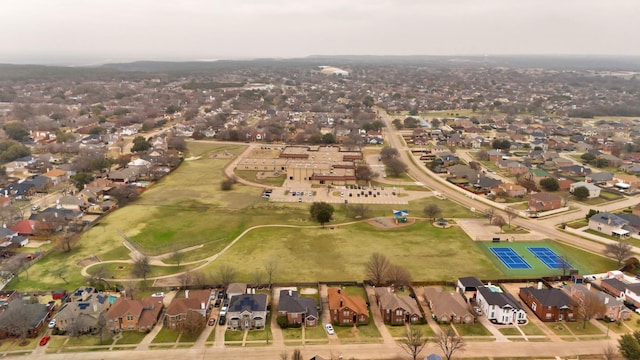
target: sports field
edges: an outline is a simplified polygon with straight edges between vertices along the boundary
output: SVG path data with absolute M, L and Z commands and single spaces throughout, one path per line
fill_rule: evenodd
M 499 243 L 487 242 L 480 243 L 480 247 L 487 256 L 508 276 L 538 277 L 542 276 L 563 275 L 563 267 L 560 263 L 565 260 L 571 266 L 565 267 L 568 275 L 568 268 L 575 268 L 582 274 L 595 272 L 602 267 L 615 267 L 615 263 L 597 255 L 578 250 L 574 248 L 551 241 L 544 241 L 540 242 L 503 242 Z M 529 264 L 529 268 L 523 264 Z M 517 258 L 523 259 L 519 262 Z M 513 265 L 511 267 L 505 264 Z

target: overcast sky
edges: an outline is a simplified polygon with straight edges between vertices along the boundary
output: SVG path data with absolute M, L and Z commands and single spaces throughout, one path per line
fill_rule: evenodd
M 640 0 L 634 0 L 42 0 L 4 0 L 0 9 L 0 62 L 35 62 L 39 63 L 124 61 L 141 60 L 191 60 L 266 57 L 300 57 L 315 54 L 434 55 L 531 54 L 585 54 L 640 55 Z

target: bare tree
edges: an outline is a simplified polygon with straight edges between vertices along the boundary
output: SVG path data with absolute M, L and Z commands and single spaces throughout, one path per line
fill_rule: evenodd
M 587 322 L 594 318 L 598 318 L 602 317 L 606 313 L 607 309 L 604 303 L 596 293 L 589 291 L 584 291 L 586 292 L 579 293 L 577 301 L 578 318 L 583 320 L 583 329 L 586 329 Z
M 626 243 L 620 242 L 616 242 L 614 243 L 610 243 L 606 245 L 604 252 L 605 255 L 611 256 L 615 258 L 618 262 L 618 266 L 620 266 L 622 262 L 632 254 L 631 250 L 632 246 Z
M 493 218 L 493 219 L 492 223 L 500 228 L 501 233 L 503 229 L 503 227 L 506 223 L 505 219 L 500 215 L 495 215 Z
M 454 354 L 459 351 L 464 351 L 465 345 L 463 338 L 455 333 L 453 329 L 450 328 L 445 331 L 439 333 L 436 339 L 436 343 L 443 353 L 446 359 L 450 360 Z
M 432 204 L 427 204 L 423 210 L 424 214 L 429 218 L 432 220 L 434 220 L 441 215 L 442 211 L 437 204 L 430 203 Z
M 412 357 L 412 359 L 416 360 L 420 354 L 426 346 L 428 342 L 427 338 L 423 333 L 421 328 L 411 325 L 407 329 L 405 337 L 398 341 L 398 345 L 406 352 Z
M 175 262 L 178 268 L 179 268 L 184 258 L 184 253 L 178 250 L 175 250 L 171 255 L 171 260 Z
M 151 271 L 150 259 L 147 255 L 142 255 L 137 257 L 134 261 L 132 271 L 133 275 L 138 277 L 142 277 L 146 281 L 147 276 Z
M 237 273 L 236 269 L 229 265 L 222 265 L 218 268 L 217 272 L 218 280 L 223 286 L 226 289 L 229 284 L 235 281 L 237 274 Z
M 278 265 L 277 261 L 272 259 L 267 263 L 266 263 L 264 267 L 267 278 L 268 283 L 270 288 L 273 281 L 274 276 L 277 270 Z
M 190 271 L 185 271 L 185 272 L 179 275 L 178 278 L 180 282 L 181 287 L 184 288 L 185 288 L 191 284 L 192 280 L 192 275 Z
M 65 285 L 69 283 L 66 278 L 67 276 L 67 268 L 63 267 L 62 267 L 53 271 L 52 274 L 53 275 L 59 278 L 64 281 Z
M 605 360 L 614 360 L 619 359 L 618 355 L 619 355 L 617 348 L 613 345 L 609 344 L 603 349 L 603 353 Z
M 518 216 L 518 210 L 514 209 L 510 207 L 506 207 L 505 210 L 507 218 L 507 222 L 510 229 L 511 227 L 511 221 Z
M 0 329 L 6 332 L 11 336 L 16 336 L 21 340 L 25 340 L 32 325 L 26 320 L 29 318 L 29 314 L 33 311 L 32 308 L 35 304 L 29 304 L 19 298 L 17 300 L 10 302 L 3 314 L 3 320 L 0 324 Z
M 411 275 L 407 269 L 400 265 L 392 264 L 389 268 L 388 273 L 388 277 L 387 282 L 395 285 L 400 287 L 407 286 L 411 285 L 412 279 Z
M 283 351 L 280 355 L 280 359 L 283 360 L 289 360 L 289 356 L 287 352 L 285 351 Z
M 385 161 L 385 165 L 388 172 L 391 176 L 395 177 L 399 177 L 399 176 L 407 171 L 408 167 L 403 161 L 398 158 L 393 158 Z
M 191 334 L 197 333 L 198 332 L 205 328 L 206 324 L 206 319 L 203 315 L 198 312 L 193 310 L 189 310 L 186 315 L 186 316 L 179 324 L 179 329 L 184 332 Z
M 365 265 L 366 269 L 366 276 L 370 279 L 377 285 L 383 284 L 387 278 L 389 269 L 391 265 L 389 261 L 385 255 L 376 252 L 372 254 L 368 261 Z
M 252 280 L 254 285 L 259 288 L 261 287 L 264 281 L 265 275 L 264 271 L 261 269 L 257 269 L 253 272 L 252 276 Z
M 495 215 L 495 209 L 493 208 L 487 208 L 484 213 L 487 218 L 488 218 L 489 222 L 489 224 L 492 224 L 493 219 Z

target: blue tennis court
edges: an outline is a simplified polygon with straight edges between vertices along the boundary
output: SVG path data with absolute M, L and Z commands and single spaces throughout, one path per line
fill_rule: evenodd
M 531 269 L 532 267 L 519 255 L 511 248 L 491 247 L 489 248 L 494 255 L 500 259 L 507 268 L 512 269 Z
M 566 268 L 570 269 L 573 268 L 571 265 L 559 256 L 552 250 L 546 247 L 527 247 L 528 250 L 548 267 L 552 269 L 559 269 Z

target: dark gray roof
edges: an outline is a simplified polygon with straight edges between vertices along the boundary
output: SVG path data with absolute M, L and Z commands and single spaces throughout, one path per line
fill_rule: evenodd
M 304 298 L 298 297 L 298 291 L 291 291 L 291 295 L 288 290 L 281 290 L 280 295 L 278 307 L 278 311 L 284 311 L 288 313 L 306 313 L 307 316 L 312 316 L 318 318 L 317 304 L 315 299 L 309 298 Z
M 589 218 L 589 221 L 592 221 L 605 224 L 608 224 L 612 226 L 622 226 L 628 223 L 628 221 L 616 215 L 606 212 L 601 212 L 596 214 L 595 214 Z
M 634 214 L 628 213 L 620 213 L 616 215 L 618 216 L 624 220 L 628 221 L 629 225 L 633 226 L 634 227 L 640 227 L 640 216 Z
M 266 311 L 267 307 L 267 294 L 244 294 L 242 295 L 237 295 L 232 297 L 229 304 L 228 312 L 239 312 L 248 311 L 252 312 L 261 311 Z
M 599 173 L 594 173 L 588 176 L 593 181 L 609 181 L 613 179 L 613 173 L 609 172 L 597 172 Z
M 532 296 L 538 300 L 542 306 L 553 306 L 559 308 L 566 308 L 572 306 L 573 302 L 571 298 L 564 292 L 560 289 L 555 288 L 547 289 L 539 289 L 532 287 L 519 288 L 520 290 L 528 296 Z
M 0 313 L 0 323 L 11 326 L 11 321 L 20 321 L 20 323 L 28 323 L 31 329 L 33 329 L 48 316 L 47 304 L 34 303 L 30 303 L 21 300 L 17 300 L 9 303 L 7 308 L 4 312 Z M 10 314 L 17 311 L 20 315 L 15 317 Z
M 510 294 L 502 292 L 493 292 L 490 288 L 486 286 L 482 286 L 477 289 L 485 299 L 489 305 L 494 305 L 498 306 L 502 308 L 507 307 L 511 307 L 515 309 L 524 309 L 518 300 L 517 300 Z
M 460 277 L 462 278 L 458 278 L 458 280 L 465 288 L 467 287 L 471 288 L 472 287 L 476 287 L 474 288 L 485 286 L 483 285 L 482 281 L 475 277 Z
M 606 284 L 611 287 L 621 292 L 624 292 L 627 286 L 627 285 L 618 279 L 614 278 L 609 278 L 611 279 L 603 279 L 601 282 L 602 284 Z

